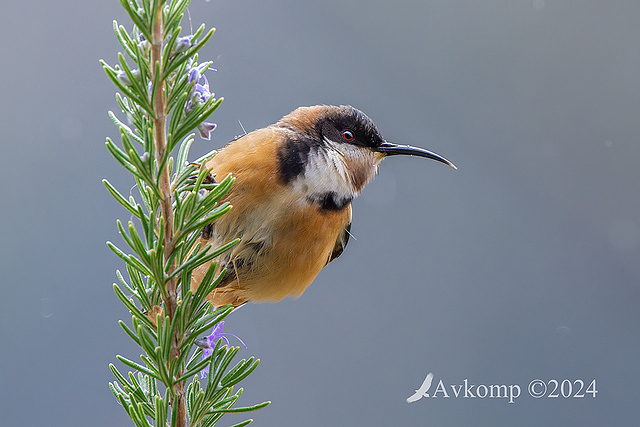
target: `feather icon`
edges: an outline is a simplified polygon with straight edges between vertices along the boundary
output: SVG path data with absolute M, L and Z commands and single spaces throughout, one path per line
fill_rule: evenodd
M 406 399 L 408 403 L 411 403 L 421 399 L 423 397 L 429 397 L 428 391 L 431 385 L 433 377 L 433 373 L 429 373 L 422 384 L 419 389 L 415 390 L 415 394 L 414 394 Z

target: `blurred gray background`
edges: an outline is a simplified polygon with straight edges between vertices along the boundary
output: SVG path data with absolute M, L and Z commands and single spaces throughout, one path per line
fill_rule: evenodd
M 244 406 L 272 399 L 272 406 L 250 415 L 258 426 L 631 425 L 638 424 L 640 260 L 640 144 L 640 2 L 624 1 L 554 0 L 426 1 L 422 0 L 264 1 L 193 0 L 190 11 L 194 29 L 203 22 L 218 30 L 200 58 L 213 60 L 218 73 L 207 73 L 214 93 L 226 99 L 212 119 L 219 125 L 211 141 L 196 140 L 192 158 L 219 147 L 239 133 L 268 125 L 301 104 L 351 104 L 368 113 L 388 140 L 432 149 L 456 163 L 458 171 L 421 158 L 391 158 L 381 165 L 380 174 L 354 204 L 353 236 L 343 256 L 326 268 L 300 300 L 244 307 L 229 318 L 224 328 L 248 343 L 241 356 L 257 355 L 263 362 L 245 382 Z M 114 89 L 97 62 L 100 57 L 113 64 L 119 47 L 111 28 L 113 18 L 131 28 L 118 1 L 15 1 L 0 16 L 0 74 L 2 151 L 0 167 L 2 297 L 0 301 L 0 410 L 3 425 L 78 426 L 124 426 L 130 423 L 107 387 L 116 353 L 136 358 L 139 352 L 117 325 L 117 319 L 130 319 L 111 287 L 121 263 L 105 246 L 106 239 L 121 243 L 114 220 L 129 217 L 100 184 L 105 177 L 126 193 L 133 182 L 104 149 L 105 136 L 119 136 L 105 113 L 115 108 Z M 534 379 L 597 381 L 597 397 L 533 399 L 526 386 Z M 454 398 L 448 386 L 463 384 L 466 378 L 471 384 L 518 384 L 522 395 L 511 404 L 504 399 Z M 405 402 L 430 372 L 449 389 L 450 396 Z M 232 425 L 246 417 L 228 415 L 220 425 Z

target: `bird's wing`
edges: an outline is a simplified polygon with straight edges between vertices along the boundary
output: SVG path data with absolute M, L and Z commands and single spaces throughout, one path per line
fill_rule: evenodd
M 422 394 L 426 393 L 429 389 L 430 388 L 433 377 L 433 373 L 429 373 L 420 387 L 420 388 L 416 391 L 421 393 Z
M 416 392 L 405 400 L 409 403 L 411 403 L 421 399 L 423 396 L 423 394 L 419 392 Z
M 336 241 L 332 252 L 327 264 L 337 258 L 342 254 L 348 243 L 350 234 L 351 223 L 347 223 L 341 231 Z

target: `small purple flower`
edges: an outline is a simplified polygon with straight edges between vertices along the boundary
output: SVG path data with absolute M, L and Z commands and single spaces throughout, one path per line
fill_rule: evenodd
M 185 115 L 188 115 L 196 106 L 205 104 L 213 94 L 210 92 L 208 80 L 204 74 L 204 73 L 213 62 L 209 61 L 194 67 L 190 67 L 188 74 L 188 83 L 193 83 L 193 87 L 191 92 L 190 97 L 185 106 Z M 211 132 L 216 128 L 216 124 L 207 122 L 202 122 L 197 126 L 200 136 L 204 139 L 209 140 Z
M 216 124 L 207 122 L 202 122 L 197 126 L 198 132 L 199 130 L 200 135 L 203 139 L 210 140 L 210 134 L 217 126 Z
M 215 347 L 217 340 L 221 338 L 226 342 L 227 346 L 229 346 L 229 340 L 223 335 L 229 335 L 239 340 L 242 345 L 246 348 L 246 346 L 242 340 L 234 334 L 222 332 L 224 325 L 224 320 L 215 325 L 213 329 L 211 334 L 203 338 L 195 339 L 195 345 L 203 349 L 203 353 L 202 358 L 203 360 L 213 354 L 213 350 Z M 201 374 L 202 378 L 206 378 L 209 372 L 209 366 L 202 369 Z
M 195 67 L 191 67 L 191 63 L 189 64 L 190 68 L 188 72 L 188 83 L 194 82 L 198 82 L 200 78 L 204 76 L 203 73 L 209 68 L 213 61 L 209 61 L 201 64 Z M 216 69 L 212 69 L 213 71 L 217 71 Z M 208 90 L 208 83 L 207 88 Z
M 194 86 L 191 93 L 191 96 L 185 108 L 185 113 L 188 114 L 196 105 L 200 105 L 205 103 L 212 95 L 209 90 L 208 82 L 205 76 L 201 76 L 204 78 L 204 85 L 197 83 Z
M 187 35 L 189 36 L 178 37 L 176 41 L 176 45 L 174 50 L 173 52 L 174 54 L 184 52 L 195 44 L 192 42 L 193 36 L 194 35 Z

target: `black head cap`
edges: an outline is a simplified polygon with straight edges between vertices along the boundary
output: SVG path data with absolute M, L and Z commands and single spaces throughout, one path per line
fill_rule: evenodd
M 335 142 L 342 142 L 364 147 L 369 147 L 374 149 L 383 143 L 384 139 L 371 119 L 361 111 L 350 106 L 328 106 L 323 113 L 323 118 L 316 123 L 316 132 L 323 137 Z
M 288 128 L 304 135 L 308 138 L 316 139 L 321 145 L 325 137 L 334 142 L 346 142 L 361 146 L 376 147 L 385 142 L 372 120 L 362 112 L 350 106 L 336 106 L 318 105 L 309 107 L 300 107 L 281 119 L 275 126 Z

